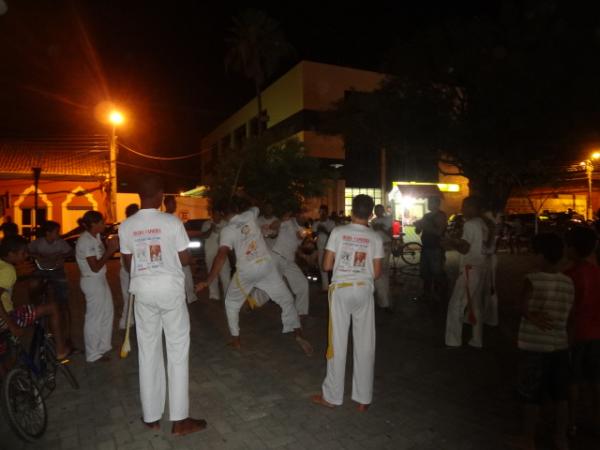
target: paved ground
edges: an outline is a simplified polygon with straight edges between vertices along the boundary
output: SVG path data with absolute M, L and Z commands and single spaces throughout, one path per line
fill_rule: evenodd
M 514 341 L 516 321 L 511 308 L 523 273 L 531 262 L 531 257 L 502 255 L 500 262 L 501 328 L 485 330 L 485 350 L 463 349 L 450 352 L 443 347 L 444 308 L 414 300 L 421 286 L 416 276 L 399 275 L 394 286 L 396 309 L 393 315 L 377 312 L 377 353 L 374 404 L 367 414 L 357 413 L 348 397 L 345 405 L 333 411 L 311 405 L 308 396 L 319 391 L 325 372 L 325 361 L 327 310 L 325 296 L 312 285 L 311 312 L 314 316 L 307 325 L 307 334 L 316 347 L 315 357 L 305 358 L 290 337 L 281 335 L 277 307 L 271 303 L 255 313 L 244 315 L 241 322 L 245 348 L 240 352 L 229 350 L 224 345 L 228 335 L 222 303 L 210 302 L 205 297 L 190 307 L 192 330 L 190 385 L 192 415 L 208 419 L 209 427 L 205 432 L 182 438 L 171 438 L 169 421 L 163 420 L 163 432 L 146 431 L 139 422 L 137 355 L 135 349 L 127 360 L 114 359 L 109 363 L 86 364 L 81 357 L 75 358 L 71 368 L 81 383 L 80 391 L 73 391 L 63 381 L 48 402 L 50 420 L 47 433 L 39 444 L 27 446 L 12 436 L 4 420 L 0 420 L 0 449 L 131 449 L 362 449 L 485 450 L 504 449 L 504 435 L 514 430 L 518 409 L 514 398 L 515 360 Z M 116 261 L 109 268 L 117 312 L 121 309 Z M 83 297 L 74 287 L 71 301 L 78 321 L 82 323 Z M 599 449 L 599 442 L 581 441 L 572 447 L 581 449 Z M 114 346 L 118 350 L 122 335 L 115 331 Z M 69 272 L 76 288 L 77 269 Z M 75 332 L 76 341 L 81 342 L 81 329 Z

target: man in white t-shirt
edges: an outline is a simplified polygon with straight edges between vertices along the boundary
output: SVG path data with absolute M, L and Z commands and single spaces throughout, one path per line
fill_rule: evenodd
M 272 250 L 274 255 L 274 259 L 281 274 L 286 279 L 295 298 L 295 307 L 301 317 L 307 316 L 309 311 L 309 285 L 307 277 L 295 262 L 296 257 L 296 253 L 306 234 L 306 230 L 301 226 L 305 221 L 305 210 L 300 209 L 294 214 L 289 214 L 284 217 L 279 227 L 278 235 Z
M 173 423 L 172 434 L 183 435 L 206 429 L 206 421 L 189 418 L 189 394 L 188 390 L 189 366 L 190 324 L 185 293 L 185 277 L 182 267 L 189 264 L 191 256 L 188 249 L 189 240 L 182 222 L 175 216 L 159 211 L 164 195 L 164 189 L 161 180 L 153 176 L 148 176 L 141 180 L 139 192 L 141 200 L 141 209 L 121 224 L 119 231 L 121 250 L 130 273 L 130 291 L 135 297 L 135 311 L 139 358 L 140 389 L 144 423 L 149 429 L 160 429 L 160 420 L 164 412 L 167 385 L 164 366 L 162 342 L 164 333 L 167 349 L 170 419 Z
M 317 237 L 317 243 L 318 261 L 320 272 L 323 292 L 327 292 L 329 287 L 329 277 L 328 272 L 323 270 L 323 258 L 327 241 L 331 232 L 336 225 L 334 221 L 329 218 L 328 206 L 322 204 L 319 209 L 319 219 L 313 223 L 313 232 Z
M 204 240 L 204 247 L 206 262 L 206 266 L 209 271 L 219 250 L 219 238 L 221 230 L 227 225 L 222 209 L 221 205 L 213 205 L 212 210 L 211 219 L 207 220 L 202 224 L 200 237 Z M 219 288 L 219 279 L 221 282 L 223 293 L 226 293 L 231 279 L 231 268 L 228 260 L 226 260 L 219 274 L 219 277 L 212 282 L 209 287 L 209 298 L 218 302 L 221 298 Z
M 332 282 L 329 289 L 329 327 L 327 356 L 327 374 L 322 386 L 322 393 L 312 396 L 311 400 L 317 404 L 332 408 L 343 404 L 345 371 L 349 327 L 352 322 L 353 349 L 354 353 L 352 392 L 352 400 L 358 403 L 358 411 L 366 411 L 372 400 L 375 348 L 375 319 L 373 294 L 374 290 L 374 282 L 381 274 L 384 252 L 381 237 L 367 225 L 372 214 L 374 202 L 370 196 L 358 195 L 352 201 L 352 224 L 337 227 L 333 230 L 327 243 L 323 266 L 325 270 L 333 270 Z
M 385 207 L 380 204 L 375 206 L 374 211 L 376 216 L 371 222 L 371 226 L 378 234 L 382 240 L 384 251 L 384 257 L 382 267 L 382 274 L 375 282 L 375 289 L 377 302 L 379 306 L 389 312 L 391 312 L 389 271 L 390 265 L 392 238 L 393 217 L 385 214 Z
M 187 303 L 191 304 L 192 303 L 198 300 L 198 298 L 195 292 L 194 285 L 193 275 L 190 260 L 190 264 L 184 266 L 183 269 L 185 277 L 185 288 Z M 176 199 L 175 196 L 170 195 L 165 197 L 164 202 L 165 212 L 169 214 L 175 214 L 177 207 Z M 188 235 L 189 238 L 189 232 Z
M 232 338 L 230 345 L 235 348 L 241 348 L 239 321 L 239 311 L 246 300 L 252 302 L 251 292 L 255 288 L 262 289 L 276 303 L 281 307 L 282 311 L 281 315 L 284 333 L 294 331 L 296 340 L 306 354 L 310 356 L 312 352 L 312 346 L 303 338 L 299 317 L 294 305 L 293 297 L 275 266 L 256 220 L 259 212 L 257 207 L 250 207 L 249 200 L 236 196 L 230 200 L 227 214 L 228 224 L 221 232 L 219 250 L 206 281 L 198 283 L 196 287 L 197 291 L 203 290 L 215 280 L 222 268 L 225 261 L 228 257 L 229 251 L 234 250 L 236 258 L 236 272 L 226 294 L 225 305 L 228 323 Z
M 487 265 L 485 250 L 490 236 L 490 231 L 481 216 L 482 212 L 481 202 L 476 196 L 466 197 L 463 203 L 463 213 L 465 221 L 461 238 L 442 238 L 442 245 L 447 249 L 457 250 L 460 254 L 459 261 L 459 274 L 448 306 L 445 341 L 448 348 L 456 348 L 462 346 L 462 334 L 464 321 L 472 326 L 473 330 L 469 345 L 476 348 L 482 348 L 482 327 L 483 323 L 481 311 L 483 302 L 483 290 Z

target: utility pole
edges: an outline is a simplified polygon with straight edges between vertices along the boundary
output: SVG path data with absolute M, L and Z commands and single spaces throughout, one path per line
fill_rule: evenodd
M 34 167 L 32 168 L 34 180 L 34 208 L 33 217 L 31 222 L 33 235 L 36 236 L 37 232 L 38 224 L 38 200 L 39 182 L 41 174 L 42 169 L 38 167 Z
M 382 147 L 380 153 L 380 182 L 382 201 L 383 207 L 387 207 L 388 203 L 387 194 L 386 189 L 387 191 L 387 185 L 386 181 L 387 175 L 387 166 L 386 149 Z
M 117 179 L 117 161 L 118 151 L 116 129 L 116 125 L 113 124 L 110 142 L 110 204 L 109 219 L 112 223 L 116 222 L 117 214 L 117 190 L 118 186 Z

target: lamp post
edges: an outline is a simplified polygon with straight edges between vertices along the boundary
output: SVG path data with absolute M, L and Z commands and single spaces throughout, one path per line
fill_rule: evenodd
M 587 177 L 588 187 L 587 205 L 586 212 L 586 220 L 593 220 L 593 208 L 592 204 L 593 184 L 593 178 L 594 168 L 593 161 L 600 159 L 600 151 L 596 151 L 591 154 L 589 159 L 581 162 L 580 165 L 585 168 Z
M 122 124 L 125 120 L 123 114 L 116 110 L 110 112 L 108 119 L 112 126 L 112 130 L 110 142 L 110 172 L 109 176 L 110 186 L 110 206 L 109 217 L 112 223 L 116 222 L 117 214 L 117 190 L 118 186 L 117 179 L 117 158 L 118 154 L 117 137 L 116 131 L 118 126 Z

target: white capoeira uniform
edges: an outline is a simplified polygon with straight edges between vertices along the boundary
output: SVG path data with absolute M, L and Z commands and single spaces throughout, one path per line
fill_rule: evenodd
M 166 393 L 166 381 L 163 352 L 163 331 L 166 343 L 170 421 L 183 420 L 189 416 L 189 400 L 188 393 L 189 371 L 190 322 L 186 303 L 185 277 L 178 253 L 187 250 L 189 242 L 188 236 L 182 222 L 175 216 L 153 209 L 142 209 L 121 224 L 119 231 L 121 253 L 132 255 L 130 291 L 135 297 L 136 332 L 138 341 L 140 390 L 144 421 L 148 423 L 160 420 L 164 412 Z
M 220 233 L 220 246 L 235 250 L 236 260 L 236 271 L 226 293 L 225 305 L 229 328 L 232 336 L 239 336 L 239 311 L 247 298 L 251 301 L 250 294 L 255 287 L 262 290 L 276 303 L 281 307 L 282 311 L 281 315 L 284 334 L 300 327 L 299 315 L 294 306 L 293 297 L 275 266 L 270 253 L 267 248 L 256 220 L 258 215 L 258 209 L 253 207 L 248 210 L 231 218 L 227 226 Z
M 123 307 L 121 315 L 119 322 L 119 328 L 123 331 L 126 327 L 127 323 L 127 316 L 129 304 L 129 288 L 130 278 L 129 273 L 126 269 L 123 257 L 121 255 L 120 262 L 120 273 L 119 271 L 120 284 L 123 302 Z M 130 326 L 134 325 L 133 317 Z
M 298 235 L 302 228 L 293 217 L 282 222 L 279 231 L 278 235 L 272 250 L 278 269 L 283 277 L 287 280 L 291 290 L 295 297 L 295 305 L 296 309 L 301 316 L 307 315 L 309 311 L 309 283 L 306 276 L 295 261 L 295 254 L 302 240 Z
M 198 300 L 198 298 L 195 291 L 195 287 L 192 270 L 190 265 L 185 265 L 187 266 L 183 266 L 185 295 L 186 295 L 187 303 L 192 303 Z
M 389 278 L 392 239 L 391 234 L 393 223 L 393 217 L 388 215 L 381 217 L 377 217 L 370 223 L 384 226 L 384 230 L 378 230 L 377 233 L 382 239 L 384 251 L 384 258 L 382 262 L 382 272 L 380 277 L 375 282 L 375 289 L 377 304 L 383 308 L 391 308 L 390 295 L 390 276 Z
M 81 275 L 80 286 L 84 294 L 86 302 L 86 309 L 84 323 L 84 336 L 86 361 L 93 362 L 99 359 L 112 348 L 111 342 L 114 313 L 114 308 L 112 294 L 106 276 L 107 269 L 105 264 L 98 272 L 93 272 L 87 260 L 88 257 L 102 258 L 106 250 L 99 235 L 95 237 L 85 230 L 78 239 L 76 245 L 76 259 Z
M 227 221 L 221 220 L 218 224 L 210 220 L 208 220 L 203 223 L 201 230 L 202 233 L 206 233 L 214 223 L 215 228 L 208 238 L 204 239 L 204 246 L 206 261 L 206 265 L 209 270 L 212 266 L 214 260 L 218 252 L 219 246 L 219 236 L 222 229 L 227 225 Z M 219 281 L 220 279 L 223 290 L 223 293 L 226 293 L 231 280 L 231 267 L 228 259 L 226 259 L 222 269 L 219 274 L 219 277 L 212 282 L 209 287 L 209 298 L 213 300 L 220 300 Z
M 384 252 L 381 237 L 367 226 L 356 224 L 350 224 L 333 228 L 325 250 L 333 252 L 335 257 L 332 282 L 329 288 L 329 343 L 327 351 L 327 374 L 322 386 L 323 399 L 334 405 L 343 404 L 347 348 L 350 323 L 352 323 L 353 349 L 353 367 L 352 400 L 366 405 L 372 402 L 375 349 L 374 281 L 373 260 L 384 258 Z
M 329 280 L 328 273 L 322 269 L 322 265 L 325 248 L 329 235 L 333 229 L 336 225 L 334 221 L 330 219 L 326 219 L 325 221 L 318 220 L 313 223 L 313 233 L 317 235 L 317 242 L 318 262 L 320 270 L 321 279 L 322 285 L 322 290 L 328 290 L 329 284 Z M 319 232 L 319 228 L 324 228 L 327 232 L 320 231 Z
M 487 239 L 488 230 L 484 220 L 478 217 L 466 221 L 463 228 L 462 239 L 469 243 L 470 247 L 468 253 L 460 256 L 459 263 L 459 274 L 448 306 L 445 341 L 447 346 L 453 347 L 462 346 L 462 337 L 463 323 L 468 323 L 472 325 L 472 337 L 468 344 L 477 348 L 482 348 L 482 334 L 483 326 L 482 313 L 484 288 L 486 277 L 486 258 L 484 246 Z M 470 303 L 471 308 L 467 308 Z

